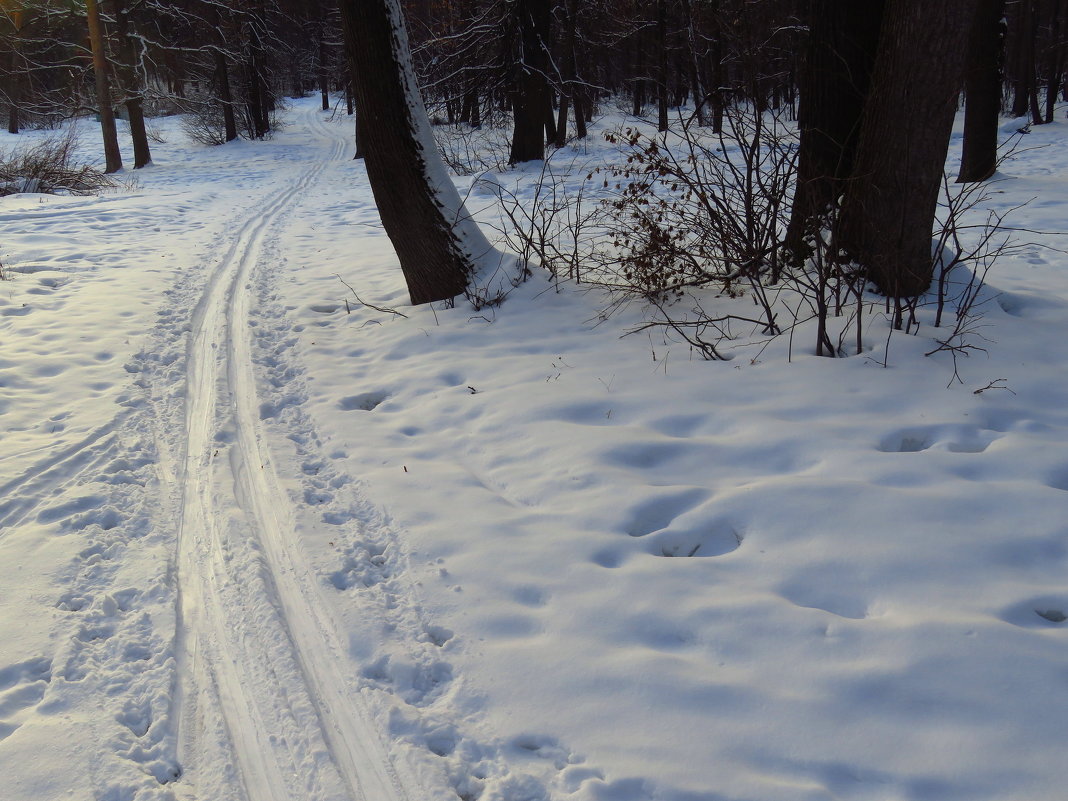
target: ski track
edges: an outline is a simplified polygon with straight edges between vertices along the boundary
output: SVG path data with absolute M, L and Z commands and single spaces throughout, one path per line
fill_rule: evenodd
M 325 615 L 318 581 L 294 541 L 294 511 L 276 473 L 261 421 L 251 354 L 248 283 L 274 228 L 328 165 L 341 159 L 347 142 L 313 113 L 307 117 L 323 136 L 334 139 L 330 161 L 316 160 L 286 187 L 274 194 L 242 225 L 235 240 L 211 276 L 192 318 L 186 373 L 185 455 L 182 465 L 162 465 L 164 475 L 173 470 L 182 488 L 177 560 L 179 593 L 176 644 L 179 684 L 175 705 L 179 716 L 178 757 L 200 799 L 406 801 L 410 799 L 364 707 L 337 632 Z

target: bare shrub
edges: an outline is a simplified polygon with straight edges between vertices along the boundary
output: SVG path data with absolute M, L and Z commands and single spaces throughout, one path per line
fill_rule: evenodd
M 181 126 L 184 133 L 194 142 L 209 146 L 218 146 L 226 143 L 226 130 L 223 104 L 219 99 L 207 93 L 196 93 L 173 99 L 174 104 L 182 115 Z M 244 111 L 241 103 L 234 102 L 234 112 L 236 131 L 239 137 L 246 139 L 256 138 L 252 121 Z M 268 138 L 271 132 L 281 130 L 284 126 L 276 112 L 286 109 L 280 99 L 276 99 L 276 108 L 270 114 Z
M 30 147 L 9 152 L 0 152 L 0 195 L 27 192 L 56 194 L 93 195 L 117 186 L 116 181 L 96 167 L 78 162 L 76 158 L 77 135 L 74 128 L 69 128 L 66 133 L 48 138 Z
M 998 257 L 1017 247 L 1003 213 L 992 213 L 972 224 L 991 194 L 981 185 L 952 185 L 947 178 L 935 234 L 936 283 L 921 297 L 893 300 L 871 292 L 863 267 L 850 261 L 835 245 L 838 209 L 832 206 L 805 241 L 801 260 L 783 247 L 789 219 L 797 149 L 795 126 L 775 115 L 738 104 L 727 113 L 722 134 L 682 122 L 671 133 L 646 132 L 634 124 L 605 134 L 619 148 L 618 164 L 593 170 L 577 185 L 573 174 L 578 165 L 558 166 L 547 160 L 540 176 L 532 183 L 498 191 L 507 242 L 526 261 L 539 262 L 555 276 L 602 287 L 609 297 L 602 318 L 635 301 L 642 305 L 645 319 L 630 332 L 659 331 L 668 341 L 683 342 L 701 358 L 726 359 L 737 346 L 760 352 L 777 337 L 787 335 L 786 358 L 791 358 L 797 335 L 811 342 L 815 355 L 837 357 L 875 350 L 866 339 L 873 328 L 915 335 L 922 325 L 935 330 L 931 353 L 950 351 L 957 379 L 957 357 L 979 349 L 981 296 L 987 272 Z
M 184 133 L 194 142 L 208 146 L 217 146 L 227 143 L 223 108 L 220 103 L 210 98 L 194 96 L 178 100 L 178 106 L 182 114 L 181 127 Z
M 433 126 L 433 131 L 441 156 L 446 164 L 456 175 L 465 176 L 490 171 L 501 171 L 507 168 L 510 144 L 507 132 L 504 128 L 490 125 L 474 128 L 464 122 L 457 124 L 441 124 Z

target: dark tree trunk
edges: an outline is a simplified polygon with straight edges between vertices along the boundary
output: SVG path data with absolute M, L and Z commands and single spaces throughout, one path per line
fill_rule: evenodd
M 996 170 L 999 118 L 1001 108 L 1003 55 L 1005 41 L 1003 19 L 1005 0 L 978 0 L 969 43 L 965 81 L 966 103 L 961 165 L 957 181 L 962 183 L 984 181 L 993 175 Z
M 221 48 L 216 48 L 214 52 L 215 66 L 215 78 L 218 97 L 223 113 L 226 142 L 235 141 L 238 137 L 235 114 L 228 67 L 226 58 Z
M 513 136 L 509 160 L 512 164 L 543 159 L 545 154 L 544 133 L 547 107 L 551 109 L 546 74 L 548 67 L 546 44 L 549 38 L 550 8 L 548 0 L 516 0 L 515 13 L 518 17 L 520 56 L 514 67 L 516 72 L 511 93 L 511 102 L 514 118 Z
M 465 291 L 476 260 L 490 251 L 489 245 L 467 213 L 442 165 L 414 76 L 399 0 L 341 0 L 340 7 L 356 101 L 359 138 L 364 147 L 367 173 L 384 227 L 396 250 L 413 304 L 450 299 Z
M 273 107 L 273 102 L 264 73 L 265 57 L 261 31 L 265 28 L 266 12 L 262 0 L 256 5 L 249 29 L 249 58 L 247 64 L 247 97 L 248 115 L 253 136 L 258 139 L 266 137 L 270 132 L 270 111 Z
M 545 144 L 551 144 L 556 141 L 557 135 L 556 121 L 552 104 L 551 93 L 547 91 L 544 114 L 544 122 Z
M 134 169 L 139 169 L 151 163 L 151 155 L 141 98 L 137 97 L 126 100 L 125 104 L 129 121 L 134 154 Z
M 20 58 L 18 32 L 16 32 L 16 37 L 13 42 L 11 57 L 11 72 L 8 111 L 8 134 L 18 134 L 20 130 L 20 105 L 22 101 L 22 86 L 24 66 Z
M 686 23 L 687 44 L 689 57 L 687 65 L 694 104 L 696 121 L 699 126 L 705 126 L 705 110 L 706 96 L 701 79 L 701 73 L 697 48 L 697 40 L 696 27 L 691 4 L 691 0 L 683 0 L 683 13 Z
M 89 35 L 92 52 L 95 78 L 98 110 L 100 115 L 105 157 L 105 173 L 114 173 L 121 169 L 123 165 L 117 137 L 117 131 L 108 78 L 108 66 L 104 49 L 103 32 L 97 0 L 85 0 Z
M 852 176 L 847 185 L 839 225 L 839 245 L 866 269 L 868 277 L 882 293 L 895 298 L 913 297 L 928 290 L 932 276 L 931 234 L 944 166 L 964 70 L 966 47 L 974 12 L 973 0 L 943 0 L 935 4 L 910 0 L 887 0 L 870 90 L 865 105 Z
M 127 98 L 125 102 L 134 154 L 134 169 L 139 169 L 151 163 L 151 155 L 142 105 L 141 83 L 136 71 L 137 53 L 131 36 L 124 0 L 111 0 L 116 25 L 121 65 L 117 71 L 122 77 L 124 91 Z
M 711 122 L 714 133 L 718 134 L 722 132 L 725 106 L 724 89 L 725 79 L 725 72 L 723 64 L 724 50 L 722 41 L 723 35 L 720 0 L 711 0 L 710 5 L 711 30 L 712 44 L 708 55 L 710 71 L 709 85 L 710 89 L 709 95 Z
M 1056 99 L 1061 86 L 1061 77 L 1063 70 L 1063 54 L 1064 50 L 1063 35 L 1063 0 L 1051 0 L 1049 26 L 1050 30 L 1049 43 L 1045 60 L 1046 90 L 1043 123 L 1048 124 L 1053 122 Z
M 577 69 L 576 64 L 576 15 L 575 0 L 570 0 L 560 8 L 564 16 L 563 69 L 563 85 L 560 92 L 555 146 L 560 149 L 566 144 L 568 125 L 568 114 L 577 89 L 576 80 Z M 576 121 L 580 125 L 579 118 L 581 114 L 576 110 Z M 578 105 L 576 100 L 575 105 L 577 110 Z
M 658 92 L 658 131 L 667 132 L 669 125 L 668 107 L 669 109 L 668 92 L 667 43 L 667 0 L 657 0 L 657 70 Z
M 801 76 L 801 92 L 798 118 L 800 137 L 795 191 L 786 241 L 787 247 L 797 259 L 804 258 L 804 238 L 820 228 L 829 209 L 836 203 L 852 170 L 864 105 L 869 89 L 883 10 L 883 0 L 860 4 L 852 0 L 809 0 L 807 7 L 809 34 Z
M 320 18 L 318 22 L 318 80 L 321 97 L 322 110 L 326 111 L 330 110 L 329 86 L 329 67 L 326 53 L 325 32 L 325 20 L 322 19 L 322 13 L 320 10 Z
M 1037 29 L 1034 11 L 1034 0 L 1018 0 L 1015 24 L 1016 30 L 1012 33 L 1017 46 L 1013 63 L 1013 96 L 1012 115 L 1016 117 L 1027 116 L 1032 109 L 1037 109 L 1037 88 L 1035 54 L 1035 40 L 1037 36 Z

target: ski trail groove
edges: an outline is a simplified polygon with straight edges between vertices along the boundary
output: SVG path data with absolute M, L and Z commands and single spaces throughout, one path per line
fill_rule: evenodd
M 178 666 L 179 756 L 200 799 L 267 801 L 408 801 L 408 796 L 365 709 L 340 636 L 321 599 L 319 583 L 294 539 L 294 511 L 273 465 L 260 417 L 251 355 L 248 281 L 270 235 L 269 231 L 325 168 L 342 158 L 347 141 L 312 112 L 304 121 L 317 128 L 316 136 L 334 139 L 329 156 L 311 163 L 289 185 L 271 195 L 243 225 L 211 276 L 192 317 L 186 372 L 185 458 L 177 470 L 182 488 L 177 560 L 179 593 L 176 647 Z

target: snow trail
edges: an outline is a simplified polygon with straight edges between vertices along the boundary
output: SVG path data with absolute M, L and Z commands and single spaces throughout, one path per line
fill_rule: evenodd
M 409 798 L 362 706 L 354 678 L 346 675 L 345 650 L 319 596 L 319 583 L 293 539 L 294 511 L 277 475 L 262 427 L 250 350 L 248 277 L 263 254 L 272 228 L 331 163 L 342 159 L 347 142 L 322 122 L 320 112 L 310 111 L 301 122 L 315 128 L 315 137 L 331 140 L 329 152 L 314 160 L 242 225 L 234 242 L 210 278 L 192 318 L 187 366 L 186 454 L 178 476 L 183 488 L 178 546 L 179 618 L 177 641 L 178 664 L 179 754 L 200 799 L 244 798 L 253 801 L 311 800 L 404 801 Z

